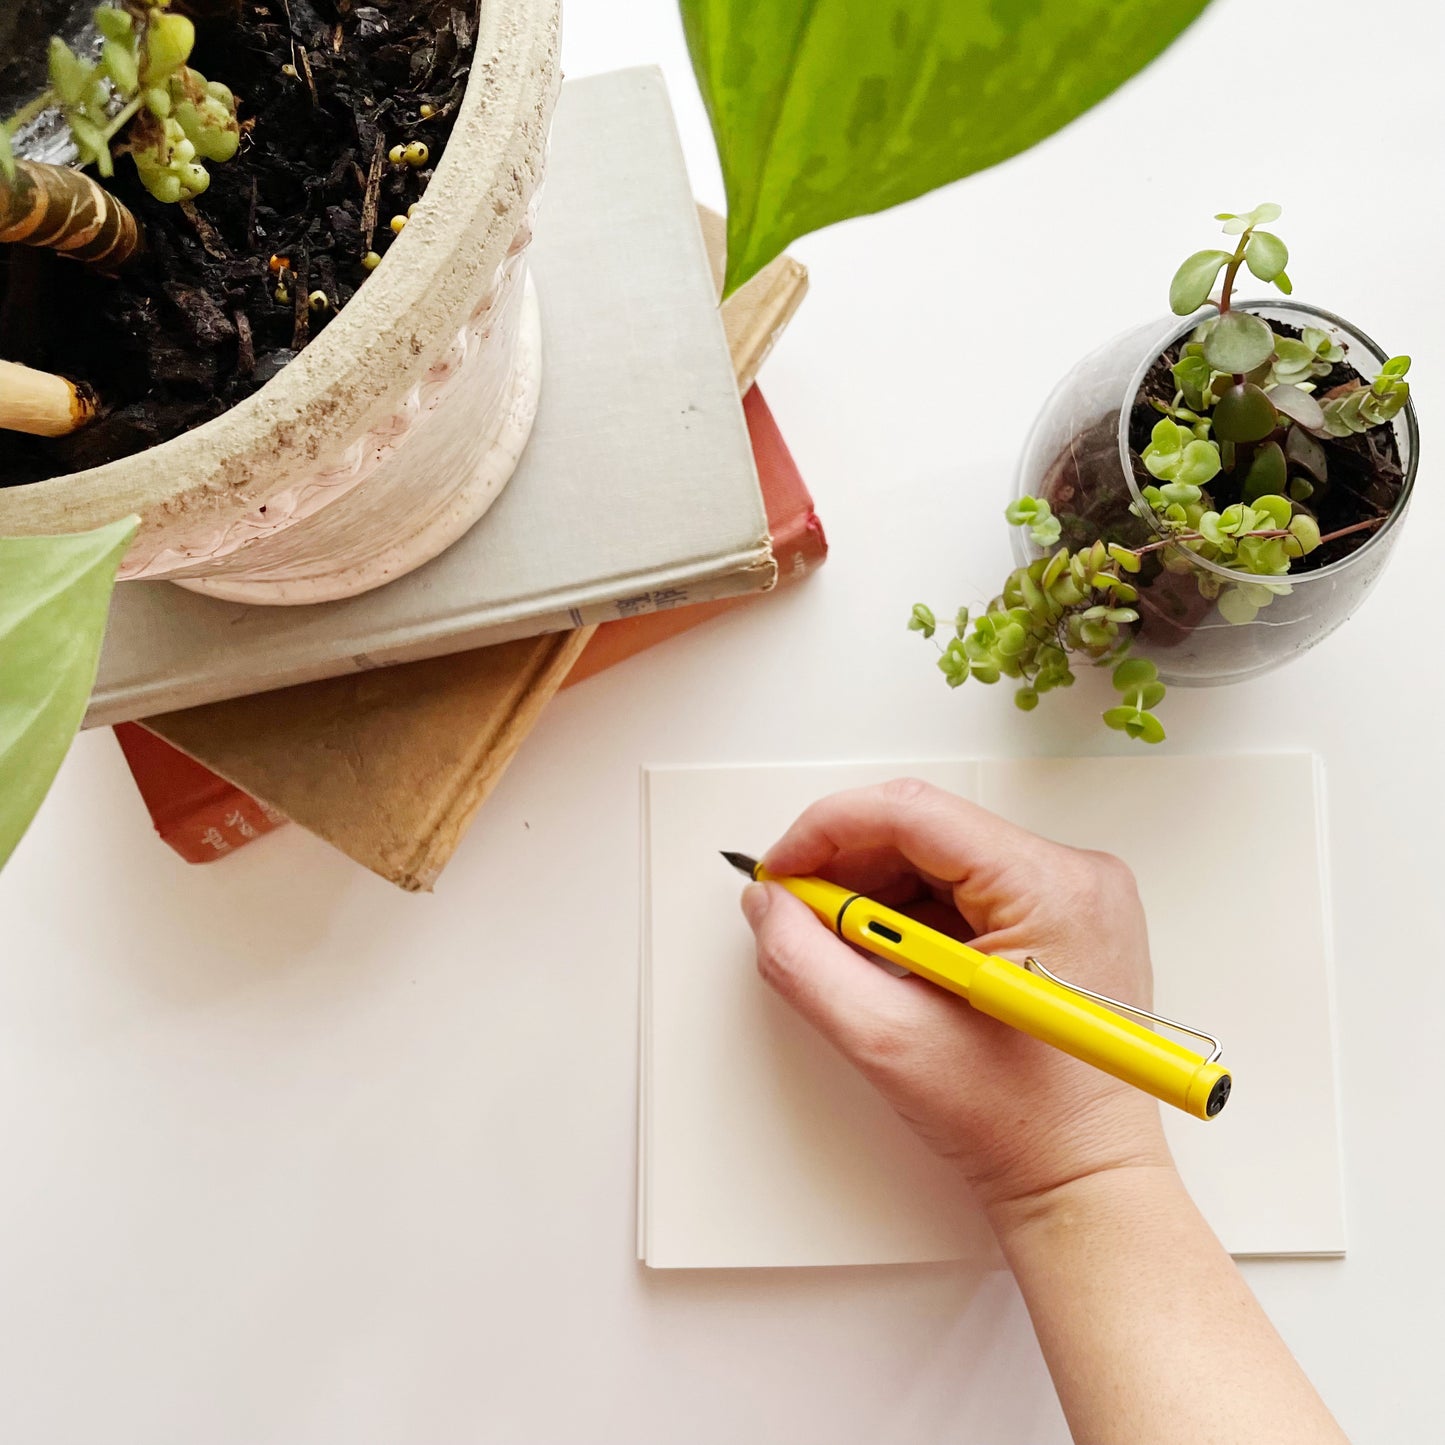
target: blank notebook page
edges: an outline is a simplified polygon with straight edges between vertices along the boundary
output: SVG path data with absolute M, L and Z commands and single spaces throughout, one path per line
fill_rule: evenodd
M 648 770 L 644 776 L 645 847 L 640 1109 L 639 1254 L 659 1268 L 869 1264 L 997 1257 L 986 1228 L 953 1169 L 934 1158 L 841 1058 L 765 986 L 756 973 L 751 935 L 737 907 L 742 880 L 718 855 L 721 848 L 760 852 L 813 800 L 835 790 L 918 775 L 1060 841 L 1115 852 L 1133 866 L 1148 914 L 1159 1012 L 1219 1034 L 1236 1087 L 1225 1113 L 1207 1124 L 1164 1107 L 1169 1141 L 1189 1188 L 1228 1249 L 1236 1255 L 1339 1254 L 1344 1248 L 1321 798 L 1317 761 L 1306 753 L 1251 756 L 959 761 Z

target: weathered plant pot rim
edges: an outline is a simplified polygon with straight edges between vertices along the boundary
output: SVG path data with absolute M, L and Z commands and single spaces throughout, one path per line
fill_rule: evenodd
M 390 412 L 408 387 L 408 369 L 423 366 L 454 340 L 470 303 L 502 265 L 522 223 L 545 143 L 547 108 L 538 106 L 556 42 L 557 0 L 485 0 L 476 8 L 477 38 L 469 81 L 449 143 L 415 215 L 391 246 L 383 262 L 328 327 L 272 380 L 221 416 L 146 451 L 101 466 L 0 491 L 0 535 L 36 535 L 84 530 L 138 512 L 149 527 L 166 525 L 167 518 L 236 515 L 264 502 L 276 478 L 325 461 Z
M 1156 537 L 1164 541 L 1171 535 L 1160 525 L 1152 509 L 1144 501 L 1134 475 L 1129 442 L 1130 413 L 1149 369 L 1181 338 L 1218 313 L 1214 307 L 1203 307 L 1184 320 L 1173 316 L 1160 323 L 1162 339 L 1147 350 L 1130 381 L 1121 409 L 1118 427 L 1118 441 L 1121 470 L 1132 501 Z M 1387 519 L 1346 556 L 1315 570 L 1289 575 L 1290 588 L 1306 587 L 1337 576 L 1354 565 L 1389 534 L 1407 512 L 1418 468 L 1419 430 L 1412 398 L 1395 420 L 1403 419 L 1408 449 L 1407 468 L 1399 496 Z M 1318 306 L 1287 299 L 1265 298 L 1243 299 L 1233 303 L 1233 309 L 1257 313 L 1282 312 L 1316 321 L 1343 331 L 1370 352 L 1377 365 L 1383 365 L 1391 356 L 1352 322 Z M 1231 582 L 1238 582 L 1241 574 L 1183 549 L 1193 568 Z

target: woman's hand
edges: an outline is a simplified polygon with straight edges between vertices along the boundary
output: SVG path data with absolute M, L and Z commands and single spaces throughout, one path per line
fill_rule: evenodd
M 1086 1176 L 1120 1168 L 1172 1166 L 1154 1101 L 1141 1092 L 969 1008 L 963 1000 L 919 979 L 893 977 L 836 937 L 799 901 L 776 884 L 752 885 L 744 892 L 743 909 L 756 933 L 761 975 L 861 1070 L 930 1148 L 957 1162 L 994 1219 Z M 1131 873 L 1118 859 L 1049 842 L 955 796 L 913 779 L 827 797 L 807 810 L 766 855 L 763 863 L 775 875 L 819 875 L 857 890 L 989 952 L 1019 961 L 1032 954 L 1068 981 L 1149 1007 L 1151 977 L 1145 919 Z

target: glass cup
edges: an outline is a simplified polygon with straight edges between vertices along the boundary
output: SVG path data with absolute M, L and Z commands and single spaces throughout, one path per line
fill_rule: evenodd
M 1372 587 L 1393 548 L 1412 493 L 1418 457 L 1418 428 L 1412 401 L 1387 426 L 1393 430 L 1404 480 L 1389 516 L 1352 551 L 1312 570 L 1270 580 L 1267 601 L 1249 622 L 1230 622 L 1219 612 L 1218 597 L 1240 585 L 1263 582 L 1226 568 L 1171 542 L 1139 491 L 1154 480 L 1131 460 L 1128 435 L 1131 409 L 1146 375 L 1158 357 L 1214 312 L 1210 309 L 1184 321 L 1174 316 L 1133 328 L 1089 355 L 1055 388 L 1032 427 L 1020 463 L 1013 495 L 1045 498 L 1063 524 L 1062 543 L 1076 550 L 1102 537 L 1134 548 L 1156 544 L 1161 563 L 1130 579 L 1140 586 L 1139 621 L 1131 654 L 1153 659 L 1167 685 L 1206 686 L 1238 681 L 1276 668 L 1324 638 L 1348 618 Z M 1272 322 L 1321 328 L 1345 349 L 1346 360 L 1370 382 L 1389 356 L 1368 337 L 1334 314 L 1292 301 L 1240 301 L 1236 307 Z M 1023 527 L 1011 529 L 1018 566 L 1045 555 Z

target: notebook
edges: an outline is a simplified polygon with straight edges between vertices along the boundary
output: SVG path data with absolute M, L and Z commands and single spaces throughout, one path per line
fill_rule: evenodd
M 1164 1108 L 1169 1142 L 1192 1194 L 1231 1254 L 1336 1255 L 1345 1251 L 1321 770 L 1314 756 L 1300 753 L 1234 756 L 1013 759 L 645 770 L 638 1256 L 655 1268 L 879 1264 L 997 1257 L 986 1226 L 952 1168 L 933 1157 L 840 1057 L 767 988 L 756 973 L 751 935 L 738 909 L 739 880 L 717 850 L 762 851 L 808 803 L 825 794 L 902 775 L 920 776 L 1062 842 L 1115 852 L 1134 868 L 1149 919 L 1158 1011 L 1221 1036 L 1236 1085 L 1228 1109 L 1208 1124 Z

